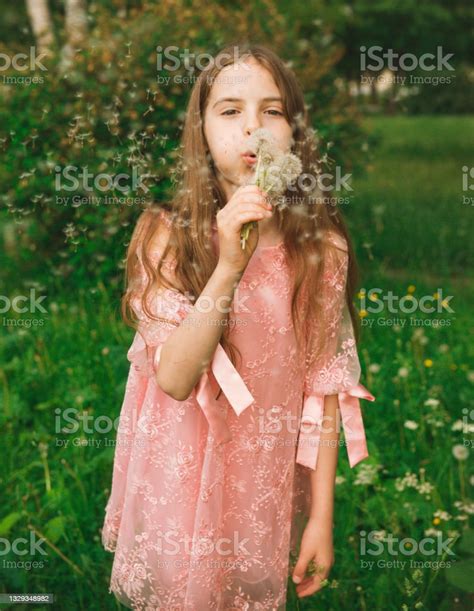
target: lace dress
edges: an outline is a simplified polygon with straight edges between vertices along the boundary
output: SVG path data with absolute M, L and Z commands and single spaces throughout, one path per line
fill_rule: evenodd
M 324 395 L 338 394 L 346 444 L 351 467 L 368 455 L 358 399 L 375 399 L 359 382 L 360 367 L 344 295 L 348 259 L 346 250 L 336 235 L 337 255 L 327 259 L 324 275 L 325 303 L 332 313 L 329 329 L 331 349 L 311 368 L 306 367 L 304 356 L 298 354 L 290 307 L 292 279 L 282 243 L 256 249 L 238 285 L 228 320 L 231 327 L 231 339 L 243 356 L 238 372 L 219 343 L 210 366 L 186 401 L 176 401 L 161 390 L 153 375 L 159 363 L 161 346 L 192 309 L 192 303 L 178 291 L 161 288 L 150 303 L 162 320 L 147 319 L 137 299 L 134 305 L 141 322 L 127 356 L 131 364 L 118 426 L 111 490 L 102 531 L 102 543 L 107 550 L 115 553 L 109 590 L 127 607 L 135 609 L 178 611 L 233 610 L 261 611 L 285 609 L 291 553 L 295 554 L 310 506 L 310 472 L 316 465 Z M 218 249 L 217 235 L 214 231 L 214 243 Z

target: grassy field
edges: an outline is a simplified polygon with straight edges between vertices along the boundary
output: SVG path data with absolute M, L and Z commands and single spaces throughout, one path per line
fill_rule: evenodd
M 362 381 L 376 397 L 376 403 L 363 402 L 370 457 L 351 471 L 344 447 L 340 452 L 336 505 L 336 559 L 328 587 L 312 599 L 297 601 L 290 587 L 288 609 L 469 609 L 473 606 L 466 589 L 472 579 L 463 577 L 463 564 L 469 568 L 469 522 L 474 511 L 472 462 L 467 456 L 473 422 L 462 410 L 472 406 L 474 393 L 473 336 L 474 286 L 466 278 L 473 265 L 473 208 L 462 204 L 462 167 L 468 164 L 468 135 L 474 127 L 473 118 L 396 118 L 371 119 L 368 127 L 382 138 L 366 176 L 353 177 L 354 196 L 347 213 L 362 272 L 359 307 L 363 323 L 362 343 L 359 351 L 364 373 Z M 128 367 L 125 355 L 133 333 L 120 322 L 118 307 L 102 285 L 92 292 L 57 296 L 48 301 L 48 312 L 37 327 L 5 326 L 0 341 L 1 421 L 4 441 L 1 480 L 3 495 L 0 517 L 0 538 L 46 538 L 45 554 L 21 555 L 2 553 L 0 592 L 53 592 L 57 598 L 56 609 L 112 609 L 120 607 L 107 592 L 112 556 L 101 548 L 99 537 L 112 469 L 114 430 L 79 429 L 75 434 L 63 434 L 65 409 L 76 422 L 81 415 L 117 417 L 120 409 Z M 441 313 L 407 312 L 408 307 L 372 313 L 372 299 L 361 300 L 374 287 L 385 295 L 390 291 L 408 304 L 441 291 L 453 311 L 442 308 Z M 432 555 L 411 552 L 427 537 L 455 538 L 453 558 L 444 548 Z M 395 544 L 391 554 L 387 544 L 379 556 L 363 552 L 376 547 L 366 539 L 373 532 L 377 541 L 386 536 L 409 540 L 403 548 Z M 442 561 L 451 563 L 451 569 L 440 566 Z
M 354 199 L 347 216 L 353 221 L 354 237 L 359 244 L 368 244 L 367 248 L 382 273 L 389 274 L 394 270 L 433 274 L 437 277 L 464 276 L 467 269 L 474 267 L 474 244 L 471 237 L 474 233 L 474 191 L 463 191 L 463 167 L 471 166 L 471 143 L 474 132 L 474 117 L 394 117 L 389 119 L 376 117 L 366 123 L 374 135 L 380 135 L 380 145 L 373 153 L 373 160 L 366 177 L 359 180 L 356 175 L 353 180 Z M 472 198 L 473 205 L 463 204 L 463 196 Z

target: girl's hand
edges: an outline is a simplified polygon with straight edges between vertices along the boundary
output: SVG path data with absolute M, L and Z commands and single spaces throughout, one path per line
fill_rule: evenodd
M 246 223 L 252 221 L 258 221 L 272 216 L 272 205 L 267 202 L 265 193 L 255 185 L 247 185 L 238 188 L 224 207 L 220 209 L 216 216 L 219 240 L 219 262 L 225 265 L 234 272 L 241 274 L 245 269 L 257 245 L 259 236 L 258 228 L 251 231 L 244 250 L 241 246 L 240 235 L 242 226 Z
M 293 572 L 293 581 L 298 584 L 296 590 L 299 597 L 309 596 L 322 588 L 321 582 L 326 579 L 334 562 L 334 555 L 332 526 L 321 524 L 317 519 L 309 519 L 304 531 L 302 538 L 299 557 Z M 305 578 L 305 573 L 308 569 L 315 574 Z M 307 564 L 312 565 L 314 563 L 315 569 Z

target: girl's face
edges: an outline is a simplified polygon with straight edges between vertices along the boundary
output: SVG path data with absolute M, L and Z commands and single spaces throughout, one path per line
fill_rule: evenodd
M 244 156 L 249 150 L 249 137 L 257 128 L 264 128 L 270 131 L 282 151 L 286 152 L 290 150 L 292 142 L 292 128 L 284 116 L 283 105 L 280 92 L 270 72 L 253 58 L 223 68 L 215 79 L 210 92 L 204 116 L 204 133 L 217 173 L 218 178 L 229 200 L 236 188 L 247 183 L 254 171 L 256 161 Z

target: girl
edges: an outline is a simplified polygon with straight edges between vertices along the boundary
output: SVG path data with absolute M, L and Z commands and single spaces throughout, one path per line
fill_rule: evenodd
M 122 603 L 132 608 L 195 611 L 216 610 L 284 610 L 290 573 L 300 598 L 319 590 L 333 563 L 333 500 L 339 436 L 338 407 L 341 413 L 351 467 L 368 455 L 358 399 L 375 399 L 359 382 L 360 368 L 356 346 L 357 325 L 352 300 L 356 270 L 351 244 L 341 216 L 297 181 L 278 202 L 270 202 L 261 189 L 249 183 L 256 163 L 247 143 L 255 129 L 267 128 L 283 152 L 291 151 L 301 159 L 304 173 L 312 175 L 319 169 L 301 89 L 293 74 L 273 52 L 261 46 L 240 46 L 223 49 L 197 80 L 189 101 L 183 135 L 182 183 L 169 210 L 151 208 L 141 214 L 128 249 L 124 316 L 131 312 L 138 329 L 127 356 L 131 364 L 119 425 L 111 491 L 102 532 L 104 548 L 115 552 L 110 589 Z M 243 224 L 256 221 L 243 250 L 239 239 Z

